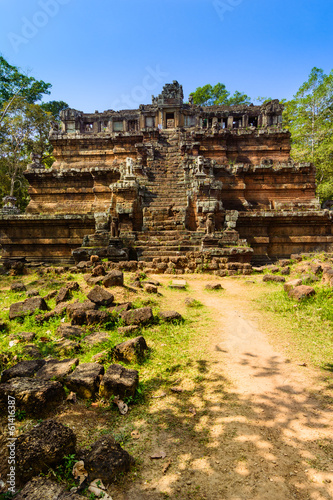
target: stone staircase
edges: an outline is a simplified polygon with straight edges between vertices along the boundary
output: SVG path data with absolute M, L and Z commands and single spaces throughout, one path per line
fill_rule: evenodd
M 147 231 L 158 231 L 181 230 L 185 229 L 185 222 L 187 203 L 186 189 L 183 169 L 180 167 L 182 160 L 179 147 L 179 135 L 172 131 L 165 130 L 160 133 L 158 147 L 155 152 L 155 159 L 149 163 L 148 179 L 145 183 L 143 202 L 143 229 Z
M 136 249 L 139 262 L 141 261 L 151 262 L 155 257 L 172 257 L 181 256 L 190 251 L 201 251 L 201 243 L 204 233 L 194 232 L 186 230 L 169 230 L 151 231 L 137 233 Z

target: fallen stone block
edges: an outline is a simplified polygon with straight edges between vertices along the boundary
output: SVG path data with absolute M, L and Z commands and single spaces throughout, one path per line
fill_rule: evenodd
M 169 310 L 171 311 L 160 311 L 158 315 L 162 320 L 168 322 L 179 321 L 183 319 L 181 315 L 181 314 L 176 311 Z
M 104 288 L 98 285 L 97 285 L 88 293 L 87 298 L 98 306 L 107 306 L 113 303 L 114 299 L 114 296 Z
M 149 307 L 142 307 L 144 308 L 132 309 L 121 314 L 121 316 L 125 324 L 125 325 L 146 324 L 152 321 L 153 317 L 152 309 Z
M 33 377 L 36 372 L 45 364 L 45 360 L 38 359 L 36 360 L 22 361 L 11 367 L 3 371 L 1 377 L 1 383 L 4 383 L 13 378 L 22 377 Z
M 290 298 L 292 298 L 299 301 L 301 300 L 315 295 L 315 291 L 312 287 L 304 285 L 299 285 L 301 286 L 297 286 L 290 290 L 288 294 Z
M 134 333 L 140 329 L 140 326 L 138 325 L 128 325 L 130 326 L 118 327 L 118 333 L 119 333 L 125 336 L 130 335 L 133 333 Z
M 134 361 L 135 362 L 139 362 L 143 360 L 145 353 L 148 349 L 146 342 L 143 336 L 140 336 L 133 339 L 128 340 L 119 344 L 114 347 L 112 351 L 113 357 L 115 361 L 121 361 L 129 363 Z
M 107 342 L 110 340 L 110 336 L 108 332 L 95 332 L 85 337 L 83 340 L 86 344 L 91 345 L 91 346 L 96 345 L 100 343 Z
M 44 311 L 48 310 L 48 306 L 43 298 L 38 296 L 36 297 L 28 298 L 22 302 L 15 303 L 10 306 L 9 315 L 9 319 L 11 320 L 16 318 L 34 314 L 38 310 Z
M 54 348 L 57 355 L 65 356 L 69 356 L 75 352 L 76 354 L 81 348 L 80 344 L 77 342 L 73 341 L 69 339 L 60 339 L 62 340 L 58 341 L 54 344 Z
M 70 493 L 64 488 L 60 484 L 50 480 L 43 477 L 33 477 L 15 497 L 15 500 L 85 500 L 87 498 L 75 493 Z
M 93 310 L 88 310 L 86 313 L 86 322 L 88 326 L 93 325 L 105 323 L 109 321 L 110 319 L 109 313 L 105 311 Z
M 263 282 L 285 282 L 285 278 L 282 276 L 275 276 L 267 274 L 263 276 Z
M 70 290 L 65 286 L 63 287 L 61 287 L 56 297 L 56 304 L 67 301 L 70 299 Z
M 91 272 L 92 277 L 98 277 L 105 276 L 106 272 L 104 266 L 100 264 L 98 265 L 97 265 L 93 268 L 92 273 Z
M 222 288 L 221 284 L 219 283 L 209 283 L 205 285 L 205 290 L 221 290 Z
M 45 360 L 45 363 L 41 369 L 37 371 L 35 377 L 38 379 L 47 380 L 51 379 L 61 381 L 79 364 L 79 358 L 71 358 L 69 359 L 60 360 L 56 359 L 51 359 Z
M 19 436 L 16 441 L 16 469 L 18 481 L 22 484 L 41 473 L 46 472 L 51 468 L 55 467 L 63 462 L 64 457 L 75 453 L 76 437 L 72 429 L 54 420 L 50 419 L 41 423 L 29 431 Z
M 101 382 L 99 392 L 102 397 L 108 400 L 111 396 L 118 396 L 122 399 L 132 396 L 133 397 L 138 386 L 139 380 L 139 376 L 138 371 L 130 369 L 124 368 L 123 366 L 116 364 L 112 364 L 107 370 Z
M 110 272 L 103 278 L 103 285 L 108 288 L 108 287 L 115 286 L 123 286 L 124 284 L 124 277 L 123 272 L 122 272 L 118 270 L 114 270 Z
M 295 280 L 291 280 L 284 284 L 284 291 L 288 293 L 291 290 L 295 287 L 303 284 L 301 279 L 293 279 Z
M 31 342 L 35 339 L 36 335 L 34 332 L 21 332 L 19 333 L 10 335 L 10 339 L 16 339 L 16 338 L 20 340 L 20 342 Z
M 62 401 L 65 395 L 64 390 L 60 382 L 24 377 L 11 378 L 7 383 L 0 384 L 0 410 L 4 415 L 8 408 L 8 396 L 15 397 L 15 405 L 17 410 L 24 410 L 27 416 L 32 416 L 38 418 L 44 417 L 59 405 Z
M 80 397 L 84 399 L 93 399 L 98 391 L 102 377 L 104 373 L 104 367 L 97 363 L 84 363 L 77 366 L 75 370 L 71 374 L 67 376 L 64 382 L 68 389 L 76 393 Z
M 26 291 L 26 287 L 25 287 L 24 283 L 20 282 L 13 282 L 10 287 L 10 290 L 16 292 L 22 292 Z
M 70 338 L 68 339 L 77 338 L 81 338 L 84 331 L 81 327 L 73 325 L 73 326 L 69 324 L 61 324 L 57 329 L 57 334 L 58 334 L 63 338 Z
M 156 286 L 149 283 L 145 283 L 147 284 L 144 284 L 144 291 L 148 293 L 156 293 L 154 294 L 158 293 L 158 288 Z
M 135 463 L 134 458 L 129 453 L 122 449 L 120 445 L 116 442 L 112 436 L 106 435 L 97 440 L 91 447 L 84 461 L 85 467 L 89 475 L 89 480 L 98 479 L 102 480 L 106 484 L 112 483 L 118 475 L 122 474 L 129 471 L 131 466 Z
M 172 280 L 172 282 L 169 286 L 169 288 L 180 289 L 186 289 L 187 284 L 186 280 Z

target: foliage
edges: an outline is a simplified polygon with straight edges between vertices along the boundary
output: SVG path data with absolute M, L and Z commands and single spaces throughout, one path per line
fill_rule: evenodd
M 317 171 L 318 194 L 322 202 L 326 199 L 333 199 L 333 180 L 332 176 L 333 172 L 333 69 L 329 75 L 324 74 L 323 70 L 318 68 L 314 67 L 311 72 L 307 81 L 303 83 L 295 95 L 293 99 L 285 103 L 284 118 L 284 127 L 290 131 L 292 135 L 292 157 L 297 161 L 314 163 Z
M 59 120 L 60 111 L 69 106 L 63 101 L 52 101 L 39 104 L 35 103 L 41 100 L 43 95 L 50 94 L 51 84 L 39 81 L 20 72 L 19 68 L 11 65 L 0 55 L 0 194 L 1 200 L 5 195 L 14 196 L 18 199 L 18 205 L 21 210 L 25 208 L 29 200 L 27 191 L 28 185 L 22 174 L 30 160 L 29 156 L 32 152 L 40 156 L 42 162 L 46 167 L 50 167 L 54 161 L 52 154 L 52 147 L 49 142 L 48 135 L 52 120 Z
M 198 87 L 195 92 L 193 92 L 189 95 L 193 97 L 194 104 L 206 106 L 213 105 L 226 105 L 249 104 L 251 103 L 250 97 L 245 94 L 235 90 L 234 95 L 230 96 L 230 92 L 226 89 L 225 85 L 221 83 L 217 83 L 217 84 L 213 86 L 210 83 L 202 87 Z
M 0 131 L 1 135 L 0 150 L 0 180 L 1 184 L 0 195 L 16 196 L 18 200 L 19 208 L 24 209 L 28 201 L 27 194 L 27 182 L 22 174 L 30 161 L 30 154 L 34 153 L 40 156 L 41 160 L 46 166 L 50 166 L 51 156 L 51 147 L 48 141 L 48 133 L 52 117 L 51 113 L 45 111 L 38 105 L 29 103 L 22 99 L 16 99 L 3 120 Z

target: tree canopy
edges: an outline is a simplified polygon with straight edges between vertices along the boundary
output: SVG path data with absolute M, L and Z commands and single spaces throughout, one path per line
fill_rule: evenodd
M 195 104 L 206 106 L 215 105 L 229 105 L 246 104 L 250 104 L 251 100 L 249 96 L 241 92 L 237 91 L 231 96 L 225 85 L 221 83 L 217 83 L 217 84 L 213 86 L 210 83 L 202 87 L 198 87 L 195 91 L 190 94 L 193 98 L 194 105 Z
M 329 199 L 333 199 L 333 70 L 327 76 L 322 69 L 314 67 L 311 72 L 307 81 L 302 84 L 292 100 L 285 102 L 284 119 L 284 127 L 290 130 L 292 139 L 292 157 L 297 161 L 311 162 L 315 164 L 317 171 L 317 180 L 318 188 L 317 192 L 321 200 Z

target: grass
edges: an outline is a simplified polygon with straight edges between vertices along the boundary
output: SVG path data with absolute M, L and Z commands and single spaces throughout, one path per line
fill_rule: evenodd
M 313 285 L 316 292 L 315 296 L 309 298 L 298 302 L 288 297 L 287 293 L 280 286 L 278 291 L 265 292 L 258 300 L 260 307 L 265 310 L 273 313 L 274 319 L 279 327 L 279 331 L 284 341 L 290 344 L 288 351 L 291 354 L 304 358 L 304 361 L 309 362 L 318 367 L 328 369 L 331 365 L 333 357 L 333 289 L 317 284 Z

